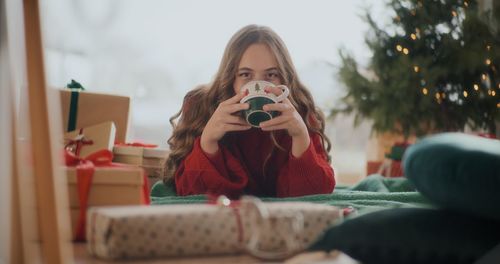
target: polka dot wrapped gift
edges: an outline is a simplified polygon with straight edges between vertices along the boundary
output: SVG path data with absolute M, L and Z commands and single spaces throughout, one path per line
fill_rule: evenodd
M 91 255 L 107 259 L 119 259 L 186 256 L 232 254 L 246 252 L 262 259 L 278 259 L 290 256 L 305 249 L 330 226 L 339 222 L 342 218 L 342 210 L 332 206 L 303 202 L 263 202 L 253 197 L 244 197 L 239 201 L 230 201 L 222 196 L 215 204 L 200 204 L 178 205 L 102 207 L 91 208 L 88 214 L 87 225 L 88 250 Z

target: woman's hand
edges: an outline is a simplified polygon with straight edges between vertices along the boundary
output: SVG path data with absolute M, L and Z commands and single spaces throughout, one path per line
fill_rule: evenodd
M 245 96 L 244 93 L 239 93 L 231 98 L 219 104 L 219 105 L 210 118 L 202 132 L 200 144 L 203 151 L 209 154 L 215 154 L 218 150 L 218 142 L 227 132 L 247 130 L 251 128 L 239 115 L 233 115 L 237 112 L 248 109 L 249 105 L 246 103 L 238 103 Z
M 306 150 L 310 143 L 310 139 L 307 127 L 303 119 L 289 100 L 285 99 L 280 103 L 268 104 L 263 107 L 263 111 L 278 111 L 282 114 L 270 120 L 260 123 L 261 130 L 268 131 L 286 129 L 288 133 L 292 138 L 292 153 L 295 157 L 299 157 Z M 277 95 L 278 95 L 282 92 L 280 88 L 274 87 L 265 87 Z

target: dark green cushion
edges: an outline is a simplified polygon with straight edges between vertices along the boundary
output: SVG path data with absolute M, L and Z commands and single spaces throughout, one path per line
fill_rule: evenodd
M 442 207 L 468 213 L 500 219 L 500 140 L 486 138 L 458 133 L 446 133 L 423 139 L 408 149 L 403 160 L 404 171 L 407 178 L 415 185 L 416 189 L 433 202 Z
M 397 208 L 379 211 L 363 215 L 344 222 L 336 226 L 331 227 L 320 239 L 311 246 L 310 250 L 320 250 L 324 251 L 339 250 L 365 264 L 374 263 L 472 263 L 500 243 L 500 223 L 494 220 L 451 211 L 419 208 Z

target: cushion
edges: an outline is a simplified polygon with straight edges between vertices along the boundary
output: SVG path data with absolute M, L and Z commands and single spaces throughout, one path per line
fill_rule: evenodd
M 500 225 L 498 221 L 446 210 L 415 208 L 397 208 L 378 211 L 360 216 L 344 222 L 327 230 L 324 235 L 311 246 L 309 250 L 320 250 L 324 251 L 339 250 L 360 261 L 365 264 L 372 263 L 472 263 L 500 243 Z
M 406 176 L 424 196 L 441 207 L 482 216 L 500 219 L 500 140 L 486 138 L 458 133 L 445 133 L 423 139 L 408 149 L 403 159 L 403 165 Z
M 383 193 L 384 192 L 415 192 L 416 190 L 412 183 L 408 181 L 408 179 L 401 177 L 391 178 L 385 177 L 379 174 L 373 174 L 368 176 L 361 181 L 357 183 L 357 184 L 347 189 L 355 191 L 367 191 Z M 337 190 L 337 187 L 334 189 Z
M 176 193 L 175 187 L 172 181 L 171 181 L 167 184 L 166 184 L 162 181 L 158 181 L 152 186 L 151 190 L 150 195 L 153 199 L 153 197 L 159 197 L 174 196 L 178 195 Z

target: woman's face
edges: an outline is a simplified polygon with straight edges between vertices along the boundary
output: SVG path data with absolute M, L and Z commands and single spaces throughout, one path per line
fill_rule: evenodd
M 239 92 L 241 87 L 248 82 L 255 80 L 264 80 L 272 83 L 276 85 L 281 85 L 281 80 L 276 59 L 270 48 L 265 44 L 252 44 L 245 51 L 239 63 L 234 84 L 235 93 Z

